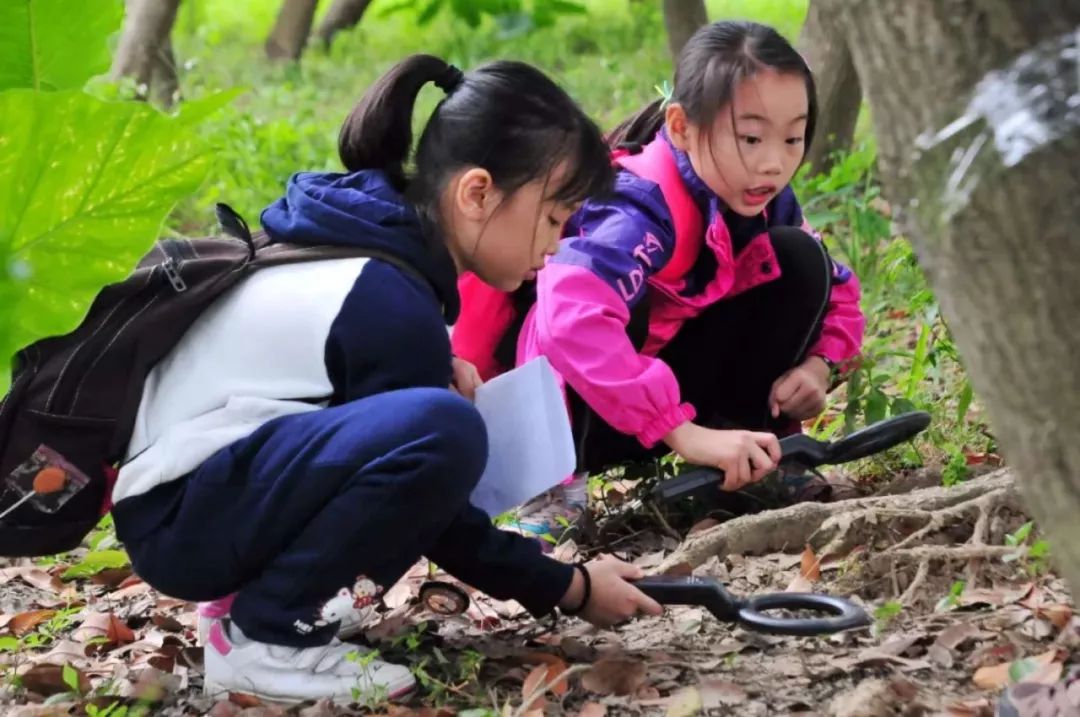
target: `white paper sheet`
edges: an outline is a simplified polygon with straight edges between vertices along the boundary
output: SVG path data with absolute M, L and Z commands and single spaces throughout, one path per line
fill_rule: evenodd
M 487 467 L 471 497 L 472 503 L 494 517 L 539 495 L 569 477 L 575 468 L 576 458 L 567 410 L 555 375 L 546 358 L 539 357 L 484 384 L 476 393 L 475 404 L 488 429 L 489 455 Z

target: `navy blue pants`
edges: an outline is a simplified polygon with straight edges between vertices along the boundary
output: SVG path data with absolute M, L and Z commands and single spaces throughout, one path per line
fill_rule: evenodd
M 469 495 L 480 477 L 487 459 L 486 428 L 472 404 L 446 390 L 420 388 L 384 393 L 337 407 L 271 420 L 249 437 L 216 453 L 191 475 L 122 501 L 113 508 L 118 534 L 128 550 L 136 573 L 159 591 L 185 600 L 206 601 L 237 593 L 231 617 L 248 636 L 265 643 L 299 646 L 323 644 L 331 640 L 335 624 L 307 630 L 296 627 L 313 624 L 321 606 L 342 587 L 351 587 L 361 574 L 387 589 L 423 555 L 450 569 L 461 562 L 461 542 L 491 526 L 466 513 Z

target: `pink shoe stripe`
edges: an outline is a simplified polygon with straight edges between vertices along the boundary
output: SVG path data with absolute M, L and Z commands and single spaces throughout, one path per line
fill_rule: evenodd
M 231 643 L 225 634 L 223 626 L 221 622 L 214 622 L 210 629 L 208 639 L 209 644 L 218 652 L 222 655 L 228 655 L 232 649 Z
M 236 597 L 235 593 L 223 598 L 209 602 L 203 602 L 198 604 L 198 615 L 211 618 L 221 618 L 226 617 L 230 613 L 232 605 Z

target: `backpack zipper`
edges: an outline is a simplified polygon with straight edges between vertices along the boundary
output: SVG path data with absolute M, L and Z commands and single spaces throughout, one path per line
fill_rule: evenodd
M 151 269 L 151 275 L 145 285 L 129 299 L 143 295 L 147 288 L 153 286 L 153 273 L 159 266 L 174 291 L 179 294 L 187 290 L 188 286 L 181 273 L 184 262 L 180 241 L 170 239 L 160 240 L 158 245 L 165 256 L 165 260 Z M 84 383 L 88 375 L 118 338 L 139 315 L 161 296 L 155 296 L 117 328 L 115 334 L 86 367 L 79 379 L 66 410 L 67 415 L 73 415 Z
M 161 265 L 167 279 L 176 293 L 181 293 L 187 290 L 188 287 L 181 274 L 181 270 L 184 260 L 180 248 L 174 240 L 162 240 L 159 245 L 166 257 L 165 261 Z

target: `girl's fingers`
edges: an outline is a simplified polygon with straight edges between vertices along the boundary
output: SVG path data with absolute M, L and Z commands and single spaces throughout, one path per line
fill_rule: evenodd
M 778 439 L 775 434 L 764 432 L 754 433 L 754 438 L 758 445 L 766 451 L 771 459 L 774 465 L 778 464 L 782 457 L 782 453 Z
M 772 461 L 767 453 L 759 446 L 755 444 L 751 447 L 749 459 L 753 467 L 750 477 L 751 481 L 756 482 L 773 470 L 774 466 Z

